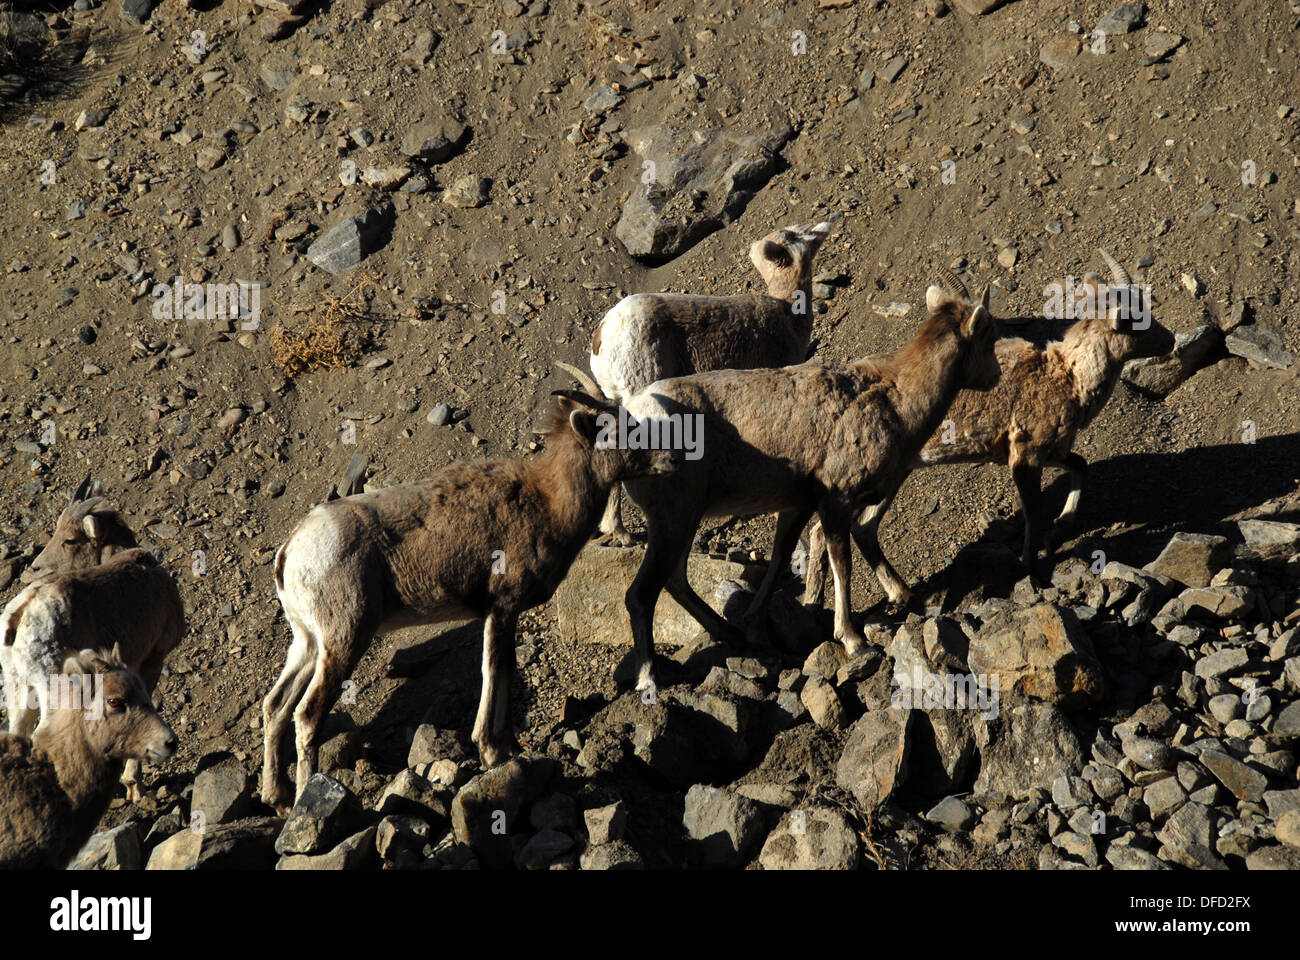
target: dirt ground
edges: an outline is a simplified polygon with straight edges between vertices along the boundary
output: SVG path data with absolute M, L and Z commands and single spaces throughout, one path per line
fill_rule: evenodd
M 0 586 L 7 601 L 71 491 L 88 471 L 179 579 L 191 626 L 156 694 L 181 741 L 180 754 L 157 770 L 154 804 L 185 787 L 200 756 L 226 748 L 260 765 L 260 703 L 280 670 L 288 638 L 268 567 L 276 548 L 359 450 L 370 458 L 372 486 L 417 479 L 450 462 L 526 454 L 552 389 L 570 385 L 554 361 L 584 365 L 595 324 L 623 294 L 640 291 L 740 292 L 760 289 L 745 251 L 774 227 L 845 213 L 815 264 L 835 295 L 819 304 L 814 334 L 819 358 L 834 363 L 903 345 L 917 327 L 937 266 L 992 285 L 992 312 L 1001 319 L 1041 315 L 1046 284 L 1106 269 L 1095 250 L 1106 247 L 1157 295 L 1156 318 L 1177 333 L 1226 320 L 1238 299 L 1298 353 L 1298 13 L 1268 1 L 1155 4 L 1139 32 L 1108 38 L 1108 53 L 1094 54 L 1068 21 L 1090 30 L 1110 4 L 1020 0 L 981 18 L 919 2 L 546 2 L 530 4 L 322 0 L 286 39 L 267 41 L 249 2 L 161 3 L 143 28 L 123 21 L 113 0 L 79 12 L 60 2 L 19 6 L 52 16 L 54 44 L 31 84 L 5 104 L 0 176 Z M 1057 559 L 1094 551 L 1139 566 L 1153 558 L 1173 530 L 1211 532 L 1234 513 L 1295 490 L 1300 482 L 1300 367 L 1259 371 L 1227 356 L 1157 400 L 1122 385 L 1074 448 L 1093 465 L 1077 531 Z M 736 219 L 665 265 L 647 266 L 628 256 L 613 230 L 641 168 L 619 134 L 647 124 L 760 132 L 784 120 L 796 129 L 776 173 Z M 333 729 L 360 728 L 376 785 L 404 765 L 408 732 L 427 714 L 468 730 L 478 694 L 479 637 L 475 626 L 408 630 L 376 641 L 354 674 L 356 702 L 335 709 Z M 982 539 L 1013 539 L 1014 489 L 1004 468 L 940 467 L 913 475 L 882 528 L 882 544 L 900 573 L 938 604 L 956 557 Z M 620 650 L 579 646 L 556 634 L 550 605 L 536 610 L 522 632 L 515 712 L 525 748 L 557 723 L 565 696 L 612 695 Z M 154 319 L 149 288 L 180 273 L 189 282 L 263 282 L 261 327 L 246 333 L 221 322 Z M 417 194 L 341 183 L 342 170 L 403 163 L 398 144 L 414 124 L 452 113 L 470 129 L 463 150 L 421 172 L 430 186 Z M 331 276 L 304 257 L 305 246 L 353 209 L 385 198 L 396 205 L 392 240 L 347 275 Z M 276 330 L 302 333 L 342 301 L 356 348 L 339 366 L 286 375 L 271 344 Z M 765 517 L 727 525 L 714 546 L 765 551 L 773 522 Z M 442 192 L 466 174 L 490 180 L 490 200 L 478 209 L 445 204 Z M 602 120 L 582 106 L 599 86 L 634 85 Z M 1186 39 L 1160 62 L 1143 65 L 1145 37 L 1162 30 Z M 854 609 L 873 607 L 883 595 L 858 564 Z M 490 53 L 495 30 L 531 39 L 506 57 Z M 468 413 L 445 427 L 425 420 L 439 402 Z M 76 130 L 84 110 L 107 110 L 102 126 Z M 440 38 L 425 63 L 417 50 L 422 29 Z M 907 64 L 891 83 L 881 73 L 897 56 Z M 293 78 L 282 91 L 264 79 L 276 70 Z M 207 53 L 191 54 L 199 30 Z

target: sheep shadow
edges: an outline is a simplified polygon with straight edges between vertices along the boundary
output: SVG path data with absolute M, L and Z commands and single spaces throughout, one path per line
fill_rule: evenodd
M 1228 517 L 1261 504 L 1296 492 L 1300 460 L 1300 432 L 1260 438 L 1254 443 L 1219 444 L 1169 453 L 1130 453 L 1091 463 L 1076 523 L 1061 548 L 1038 564 L 1037 575 L 1049 574 L 1054 565 L 1073 556 L 1092 564 L 1100 550 L 1105 559 L 1140 567 L 1156 558 L 1174 532 L 1216 533 L 1240 543 L 1239 530 Z M 1022 522 L 1018 515 L 978 542 L 965 546 L 945 570 L 919 585 L 921 594 L 943 595 L 942 610 L 953 610 L 974 594 L 1005 596 L 1026 573 L 1016 558 Z M 1045 505 L 1052 517 L 1065 499 L 1069 481 L 1061 475 L 1045 489 Z M 1300 507 L 1271 516 L 1278 520 L 1300 522 Z M 1008 545 L 989 540 L 1014 530 Z

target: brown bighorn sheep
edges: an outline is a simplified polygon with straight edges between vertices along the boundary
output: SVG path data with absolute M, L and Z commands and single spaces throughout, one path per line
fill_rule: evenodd
M 1098 251 L 1110 270 L 1113 286 L 1084 287 L 1086 316 L 1067 328 L 1062 339 L 1040 348 L 1020 338 L 999 339 L 996 348 L 1002 375 L 996 387 L 986 392 L 963 390 L 957 395 L 941 428 L 927 441 L 913 467 L 918 468 L 957 462 L 987 462 L 1007 464 L 1016 485 L 1026 523 L 1021 562 L 1029 569 L 1046 539 L 1042 511 L 1042 469 L 1051 466 L 1068 472 L 1071 491 L 1055 523 L 1067 526 L 1077 513 L 1088 463 L 1071 449 L 1078 432 L 1092 422 L 1111 395 L 1127 360 L 1168 354 L 1174 347 L 1174 335 L 1149 315 L 1149 304 L 1138 302 L 1139 291 L 1124 268 L 1105 250 Z M 906 604 L 909 589 L 882 555 L 877 528 L 893 497 L 868 506 L 854 525 L 852 534 L 893 605 Z M 804 603 L 820 603 L 825 577 L 824 541 L 816 524 L 811 532 Z M 947 282 L 965 297 L 965 285 L 948 273 Z
M 139 676 L 123 663 L 116 649 L 111 655 L 85 650 L 64 660 L 60 673 L 44 679 L 54 688 L 51 711 L 30 742 L 20 737 L 0 735 L 0 869 L 63 869 L 84 844 L 107 808 L 125 759 L 161 761 L 174 754 L 178 738 L 158 715 Z
M 832 220 L 810 225 L 796 225 L 774 231 L 750 246 L 749 258 L 767 285 L 766 294 L 715 296 L 641 293 L 624 298 L 604 315 L 593 337 L 590 360 L 594 381 L 572 366 L 558 363 L 589 392 L 621 404 L 656 381 L 712 370 L 787 366 L 807 359 L 813 319 L 812 274 L 813 257 L 830 232 Z M 619 488 L 615 488 L 598 530 L 620 545 L 632 542 L 621 520 Z
M 670 450 L 632 449 L 626 422 L 608 404 L 576 391 L 559 391 L 543 454 L 529 459 L 451 465 L 428 479 L 317 504 L 277 552 L 274 563 L 276 590 L 293 634 L 284 670 L 263 704 L 265 739 L 263 799 L 282 810 L 292 798 L 280 761 L 281 742 L 292 712 L 297 742 L 297 788 L 300 792 L 316 768 L 318 726 L 374 636 L 397 628 L 484 617 L 481 697 L 472 735 L 485 767 L 499 763 L 515 745 L 508 718 L 516 620 L 521 613 L 548 600 L 593 532 L 612 485 L 625 478 L 673 470 L 675 459 Z
M 125 664 L 139 673 L 149 693 L 155 689 L 166 656 L 180 643 L 186 629 L 183 604 L 174 579 L 147 549 L 122 546 L 135 536 L 112 510 L 96 509 L 99 497 L 84 500 L 85 482 L 56 525 L 55 535 L 41 555 L 43 569 L 52 571 L 24 588 L 0 613 L 0 670 L 3 674 L 10 733 L 26 737 L 47 715 L 44 680 L 69 652 L 88 645 L 107 649 L 119 642 Z M 128 760 L 123 778 L 129 802 L 139 802 L 140 761 Z
M 135 536 L 115 510 L 103 504 L 99 482 L 92 483 L 88 475 L 60 515 L 47 545 L 24 572 L 24 579 L 30 580 L 71 570 L 88 568 L 104 562 L 116 553 L 139 546 Z
M 624 404 L 636 418 L 699 416 L 707 451 L 699 460 L 687 460 L 671 481 L 646 478 L 626 483 L 630 498 L 647 514 L 649 540 L 644 561 L 626 595 L 639 664 L 638 689 L 652 688 L 653 611 L 663 588 L 713 635 L 735 640 L 739 635 L 694 592 L 685 575 L 690 544 L 701 517 L 747 516 L 780 510 L 770 564 L 745 617 L 750 624 L 764 608 L 807 520 L 816 511 L 825 527 L 836 579 L 835 637 L 854 652 L 864 641 L 850 620 L 848 527 L 854 510 L 893 493 L 961 387 L 984 389 L 996 382 L 998 369 L 993 352 L 994 332 L 985 297 L 979 306 L 949 298 L 936 285 L 927 291 L 928 318 L 910 344 L 898 352 L 837 369 L 813 362 L 777 369 L 719 371 L 660 381 Z

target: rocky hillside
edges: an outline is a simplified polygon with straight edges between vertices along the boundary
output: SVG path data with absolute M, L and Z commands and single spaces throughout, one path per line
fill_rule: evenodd
M 191 627 L 155 694 L 182 750 L 147 776 L 143 804 L 116 803 L 84 858 L 95 865 L 478 866 L 1258 867 L 1300 865 L 1297 697 L 1300 692 L 1300 407 L 1298 299 L 1297 6 L 1274 2 L 1133 4 L 916 0 L 547 2 L 25 0 L 0 4 L 0 285 L 0 587 L 7 602 L 73 489 L 89 471 L 179 580 Z M 1109 249 L 1153 295 L 1157 319 L 1180 336 L 1174 357 L 1134 365 L 1074 449 L 1092 465 L 1076 527 L 1030 581 L 1017 566 L 1016 494 L 1004 467 L 942 466 L 910 477 L 881 531 L 883 548 L 919 597 L 911 616 L 887 616 L 875 581 L 859 562 L 853 595 L 875 647 L 849 661 L 831 644 L 827 614 L 800 607 L 795 579 L 778 597 L 766 646 L 731 651 L 679 630 L 654 704 L 625 691 L 619 605 L 626 561 L 589 547 L 583 569 L 603 570 L 599 630 L 566 612 L 564 592 L 522 625 L 513 705 L 523 758 L 482 774 L 467 741 L 478 697 L 478 625 L 401 632 L 375 641 L 329 721 L 318 778 L 286 824 L 252 798 L 261 757 L 261 707 L 289 642 L 268 566 L 276 548 L 360 452 L 373 487 L 416 479 L 449 462 L 528 454 L 563 361 L 582 365 L 602 312 L 634 290 L 758 291 L 747 247 L 775 227 L 841 215 L 815 266 L 817 356 L 832 363 L 899 346 L 914 334 L 939 267 L 992 291 L 992 309 L 1010 335 L 1049 336 L 1048 287 L 1104 269 L 1096 248 Z M 762 517 L 701 531 L 697 587 L 722 605 L 742 601 L 771 544 L 772 520 Z M 1065 495 L 1060 481 L 1046 492 L 1053 514 Z

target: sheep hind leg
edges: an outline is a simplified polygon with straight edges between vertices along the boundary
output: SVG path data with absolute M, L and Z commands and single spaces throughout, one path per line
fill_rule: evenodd
M 814 512 L 811 508 L 782 511 L 778 516 L 771 559 L 760 585 L 744 615 L 747 632 L 752 640 L 760 618 L 766 611 L 777 582 L 783 571 L 789 569 L 791 558 L 801 532 Z
M 1076 520 L 1083 487 L 1086 481 L 1088 470 L 1087 461 L 1081 456 L 1071 451 L 1061 460 L 1050 464 L 1064 470 L 1068 474 L 1070 487 L 1064 506 L 1055 521 L 1053 529 L 1048 535 L 1049 545 L 1053 548 L 1065 539 Z
M 282 766 L 281 753 L 289 719 L 311 678 L 318 641 L 298 616 L 285 613 L 294 635 L 286 657 L 286 663 L 276 683 L 263 702 L 264 756 L 262 788 L 262 797 L 265 804 L 285 813 L 291 805 L 293 797 L 292 787 Z
M 823 509 L 821 519 L 833 577 L 835 602 L 834 627 L 834 638 L 843 644 L 850 656 L 856 653 L 866 644 L 865 638 L 851 622 L 851 569 L 852 557 L 849 536 L 850 519 L 848 514 Z
M 851 534 L 860 551 L 873 570 L 888 599 L 888 607 L 891 613 L 897 614 L 906 608 L 911 596 L 910 591 L 906 583 L 897 573 L 884 555 L 878 539 L 879 524 L 892 503 L 893 494 L 887 496 L 878 503 L 867 507 L 851 527 Z

